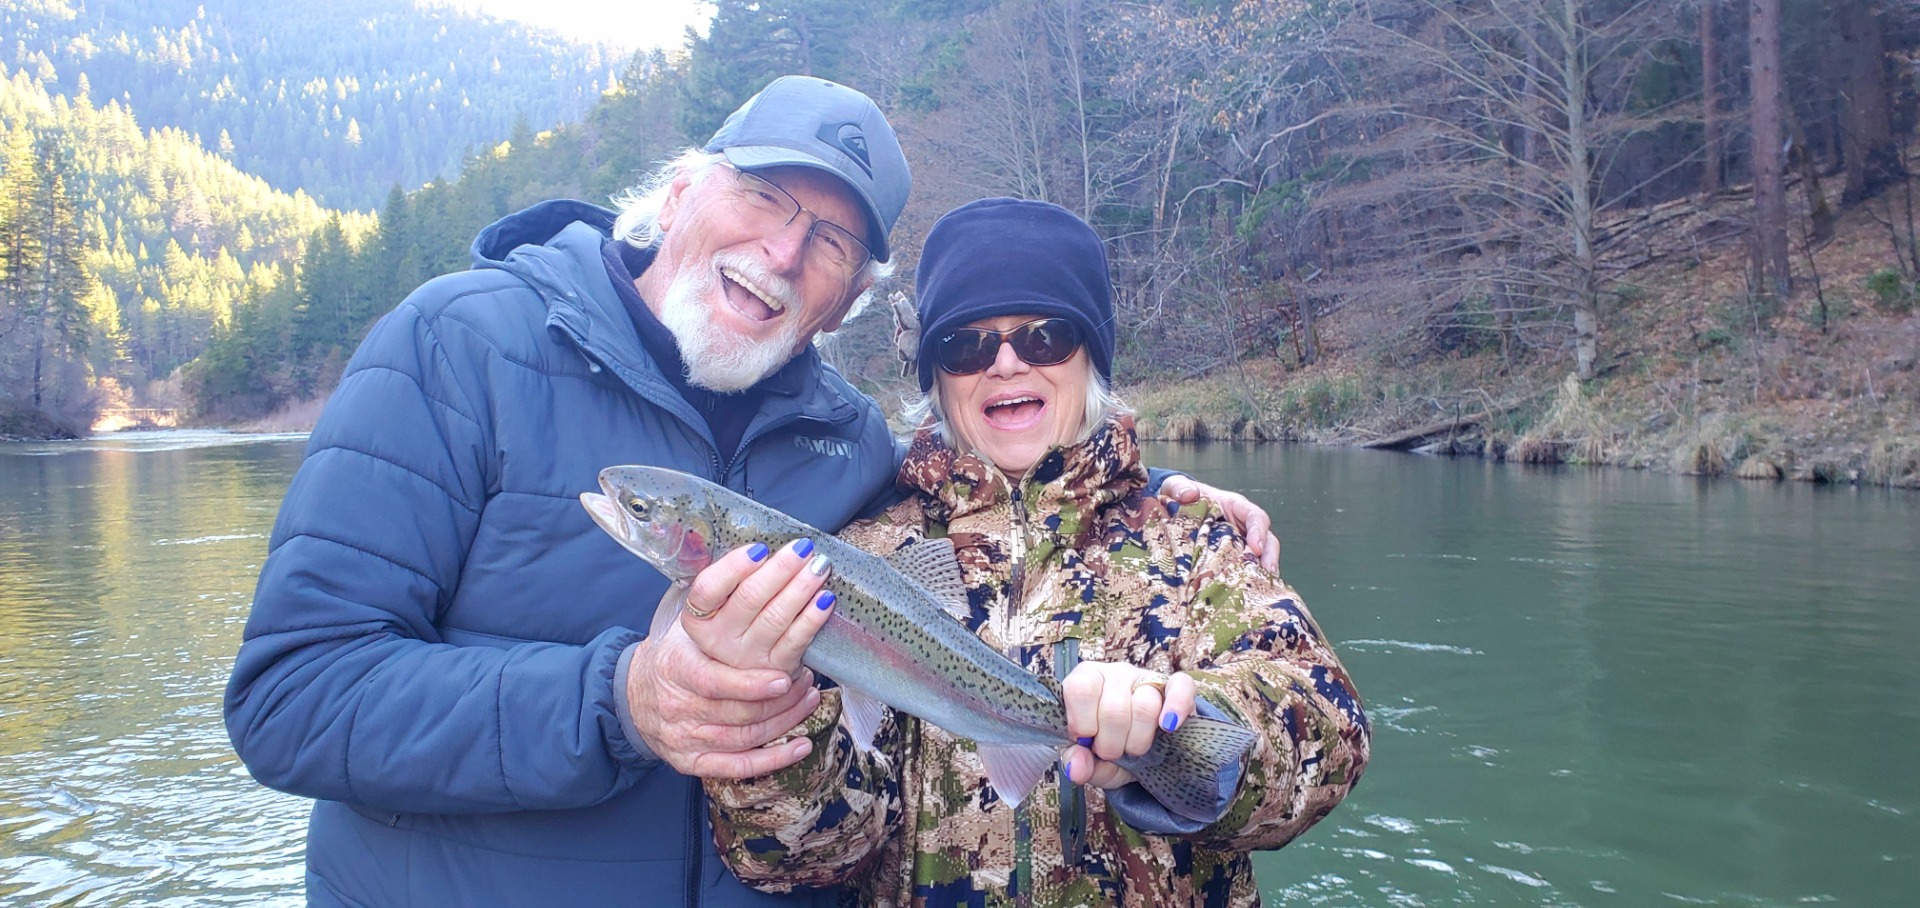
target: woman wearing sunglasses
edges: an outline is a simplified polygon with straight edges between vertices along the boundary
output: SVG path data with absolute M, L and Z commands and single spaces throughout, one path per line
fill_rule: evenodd
M 963 620 L 979 636 L 1038 675 L 1059 678 L 1076 744 L 1017 808 L 998 798 L 974 743 L 906 715 L 888 713 L 871 752 L 859 752 L 839 727 L 836 691 L 797 732 L 814 740 L 809 755 L 793 767 L 760 779 L 707 783 L 722 854 L 745 882 L 771 890 L 844 883 L 868 905 L 1252 905 L 1259 899 L 1248 852 L 1282 846 L 1329 812 L 1355 784 L 1369 755 L 1367 722 L 1348 675 L 1295 592 L 1259 567 L 1230 523 L 1205 501 L 1172 513 L 1149 494 L 1127 410 L 1108 391 L 1115 335 L 1105 252 L 1094 230 L 1065 209 L 1039 202 L 991 198 L 955 209 L 930 230 L 918 266 L 920 427 L 899 477 L 909 499 L 841 535 L 871 552 L 889 552 L 929 536 L 953 539 L 973 612 Z M 1196 712 L 1255 731 L 1254 742 L 1217 779 L 1218 799 L 1204 820 L 1182 816 L 1148 795 L 1114 759 L 1146 753 L 1157 734 L 1175 734 Z

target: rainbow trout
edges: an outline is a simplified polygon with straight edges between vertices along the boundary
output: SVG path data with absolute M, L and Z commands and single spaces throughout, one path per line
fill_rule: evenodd
M 1016 807 L 1054 767 L 1072 740 L 1058 683 L 1029 672 L 979 639 L 957 619 L 968 611 L 965 589 L 949 539 L 925 540 L 884 557 L 870 554 L 728 489 L 678 471 L 646 466 L 613 466 L 599 472 L 602 493 L 582 493 L 581 500 L 600 528 L 673 581 L 654 616 L 653 633 L 665 631 L 681 610 L 692 577 L 717 554 L 757 540 L 775 549 L 794 539 L 809 536 L 833 564 L 826 586 L 837 596 L 833 612 L 804 655 L 805 664 L 841 687 L 842 721 L 857 747 L 869 750 L 887 706 L 908 713 L 974 742 L 999 797 Z M 1119 761 L 1150 794 L 1175 813 L 1207 823 L 1217 818 L 1229 793 L 1220 791 L 1220 770 L 1239 761 L 1255 738 L 1251 730 L 1196 714 L 1173 733 L 1159 733 L 1148 753 Z

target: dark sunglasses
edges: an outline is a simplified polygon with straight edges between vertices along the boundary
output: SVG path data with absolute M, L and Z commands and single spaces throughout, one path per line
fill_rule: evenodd
M 967 375 L 983 371 L 992 365 L 1003 342 L 1009 344 L 1020 359 L 1032 366 L 1048 366 L 1066 362 L 1082 344 L 1079 332 L 1073 323 L 1064 318 L 1048 317 L 1033 320 L 1003 332 L 974 327 L 955 329 L 939 338 L 935 348 L 936 362 L 942 370 L 954 375 Z

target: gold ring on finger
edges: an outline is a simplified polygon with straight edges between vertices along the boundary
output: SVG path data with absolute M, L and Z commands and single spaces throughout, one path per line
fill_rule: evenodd
M 693 615 L 696 619 L 709 619 L 719 608 L 703 610 L 693 605 L 690 600 L 683 605 L 687 611 Z
M 1169 676 L 1156 672 L 1147 672 L 1136 676 L 1131 685 L 1130 692 L 1134 692 L 1143 687 L 1152 687 L 1165 696 L 1165 685 Z

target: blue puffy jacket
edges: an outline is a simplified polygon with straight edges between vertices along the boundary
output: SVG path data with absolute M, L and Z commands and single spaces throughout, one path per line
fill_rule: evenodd
M 713 479 L 821 528 L 835 529 L 889 496 L 897 457 L 879 409 L 809 351 L 780 374 L 806 378 L 767 393 L 736 451 L 717 451 L 703 419 L 667 383 L 645 351 L 601 264 L 611 212 L 576 202 L 549 202 L 500 221 L 474 241 L 475 270 L 430 280 L 377 324 L 354 357 L 319 422 L 278 516 L 225 703 L 229 735 L 252 775 L 270 787 L 316 799 L 307 846 L 308 898 L 315 905 L 828 905 L 831 891 L 772 896 L 742 887 L 715 857 L 699 784 L 636 751 L 615 713 L 613 678 L 620 653 L 641 637 L 667 581 L 597 530 L 576 498 L 606 465 L 634 462 L 670 466 Z

